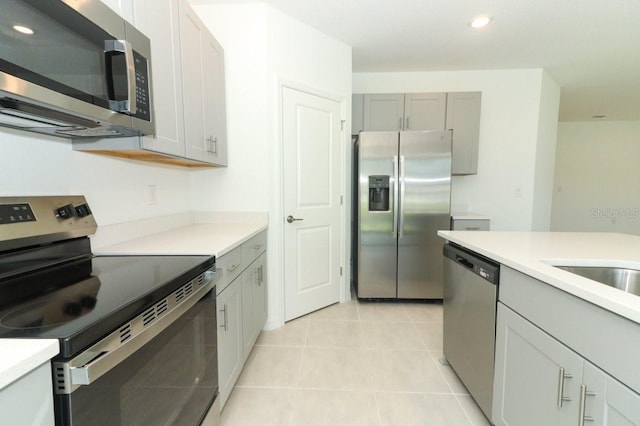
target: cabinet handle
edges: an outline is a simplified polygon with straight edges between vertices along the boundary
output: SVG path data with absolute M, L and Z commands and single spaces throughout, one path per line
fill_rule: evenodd
M 571 401 L 570 397 L 563 397 L 564 384 L 564 380 L 573 378 L 572 374 L 565 373 L 564 368 L 559 368 L 558 379 L 557 402 L 557 407 L 562 408 L 564 401 Z
M 228 329 L 228 318 L 227 309 L 227 305 L 225 304 L 223 308 L 224 309 L 219 312 L 223 312 L 224 325 L 221 325 L 220 328 L 224 328 L 225 331 L 229 330 Z
M 480 230 L 480 227 L 465 227 L 465 230 L 471 230 L 475 231 Z
M 261 265 L 258 269 L 258 285 L 261 286 L 263 282 L 264 278 L 263 273 L 263 266 Z
M 217 138 L 212 137 L 214 136 L 210 136 L 205 140 L 207 140 L 209 147 L 210 148 L 206 151 L 208 152 L 212 155 L 216 156 L 217 154 Z
M 587 391 L 587 386 L 581 383 L 580 389 L 579 412 L 579 419 L 578 426 L 584 426 L 584 422 L 593 422 L 595 419 L 592 417 L 585 415 L 586 405 L 586 396 L 595 396 L 594 392 Z
M 409 130 L 409 117 L 407 117 L 406 120 L 406 125 L 405 130 Z
M 228 272 L 232 272 L 240 266 L 240 264 L 235 264 L 233 265 L 227 269 Z
M 401 116 L 398 120 L 399 120 L 398 123 L 399 123 L 398 125 L 398 129 L 401 130 L 402 130 L 402 123 L 403 121 Z

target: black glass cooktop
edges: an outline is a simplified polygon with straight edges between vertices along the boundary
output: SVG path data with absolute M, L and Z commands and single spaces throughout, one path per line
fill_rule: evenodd
M 18 337 L 41 338 L 60 339 L 62 359 L 70 357 L 92 344 L 173 291 L 208 269 L 214 267 L 215 259 L 207 256 L 97 256 L 82 258 L 37 271 L 31 272 L 0 281 L 0 338 Z

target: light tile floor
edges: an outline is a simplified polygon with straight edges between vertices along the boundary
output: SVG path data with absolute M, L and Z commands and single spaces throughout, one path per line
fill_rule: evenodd
M 221 415 L 222 426 L 276 425 L 280 426 L 317 425 L 424 425 L 432 426 L 490 425 L 450 367 L 442 365 L 439 360 L 442 356 L 442 304 L 365 302 L 354 301 L 337 304 L 292 321 L 275 330 L 262 332 Z

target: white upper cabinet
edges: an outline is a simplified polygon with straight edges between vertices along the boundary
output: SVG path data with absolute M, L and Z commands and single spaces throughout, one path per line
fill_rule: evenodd
M 185 0 L 180 0 L 181 15 L 180 24 L 182 59 L 186 154 L 189 158 L 219 165 L 227 165 L 226 144 L 226 124 L 224 78 L 224 56 L 222 48 L 209 32 L 197 15 Z
M 150 150 L 182 157 L 186 155 L 184 136 L 184 118 L 182 88 L 182 72 L 180 50 L 178 0 L 135 0 L 134 5 L 135 26 L 151 39 L 152 63 L 152 89 L 156 135 L 143 137 L 143 147 Z

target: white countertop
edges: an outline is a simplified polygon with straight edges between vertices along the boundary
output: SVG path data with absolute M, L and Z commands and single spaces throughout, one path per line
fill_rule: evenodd
M 108 246 L 98 248 L 94 250 L 94 254 L 102 255 L 213 255 L 220 257 L 267 228 L 266 223 L 206 223 L 204 224 L 194 224 Z
M 59 353 L 59 344 L 57 340 L 53 339 L 0 339 L 0 390 L 52 358 Z
M 608 266 L 625 267 L 640 270 L 640 236 L 610 233 L 517 232 L 475 231 L 438 231 L 438 235 L 447 240 L 454 242 L 532 277 L 536 278 L 553 286 L 627 318 L 640 324 L 640 297 L 579 276 L 550 265 L 599 266 Z

